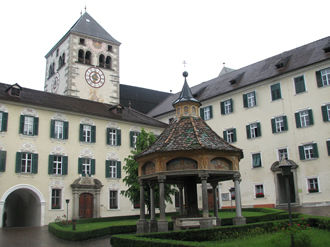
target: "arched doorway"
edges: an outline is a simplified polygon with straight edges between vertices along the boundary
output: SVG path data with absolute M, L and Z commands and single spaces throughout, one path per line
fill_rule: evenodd
M 93 218 L 93 195 L 89 193 L 81 193 L 79 197 L 79 214 L 80 218 Z
M 38 189 L 30 185 L 16 185 L 5 192 L 0 201 L 1 222 L 0 220 L 1 227 L 29 227 L 44 226 L 44 210 L 45 202 L 44 198 Z

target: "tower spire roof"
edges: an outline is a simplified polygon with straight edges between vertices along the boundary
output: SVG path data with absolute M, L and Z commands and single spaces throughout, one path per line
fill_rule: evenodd
M 188 76 L 188 72 L 184 71 L 186 72 L 183 72 L 183 75 L 185 78 L 184 84 L 180 95 L 178 99 L 171 105 L 175 106 L 177 103 L 184 102 L 196 102 L 200 104 L 201 106 L 201 103 L 196 99 L 193 96 L 189 86 L 188 85 L 186 77 Z
M 70 32 L 75 32 L 85 34 L 91 36 L 120 44 L 120 42 L 115 39 L 98 23 L 86 12 L 77 20 L 77 22 L 71 27 Z

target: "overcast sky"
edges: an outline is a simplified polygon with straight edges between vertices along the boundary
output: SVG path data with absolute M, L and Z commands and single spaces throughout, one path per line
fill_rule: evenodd
M 182 0 L 62 0 L 50 1 L 2 0 L 0 4 L 0 82 L 11 84 L 17 83 L 22 86 L 39 90 L 43 90 L 45 76 L 46 54 L 62 37 L 78 19 L 86 4 L 88 13 L 111 35 L 121 43 L 120 50 L 120 83 L 169 92 L 177 92 L 181 90 L 184 80 L 181 73 L 185 70 L 189 71 L 188 84 L 192 86 L 217 77 L 225 62 L 227 67 L 237 69 L 325 37 L 330 36 L 329 19 L 330 0 L 298 1 L 294 0 L 258 1 Z M 188 63 L 185 69 L 182 64 L 184 60 Z

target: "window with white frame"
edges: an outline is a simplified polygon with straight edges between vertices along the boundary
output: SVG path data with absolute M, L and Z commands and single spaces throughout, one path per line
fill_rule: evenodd
M 90 175 L 94 175 L 95 173 L 95 159 L 87 158 L 78 158 L 78 173 L 81 174 L 83 175 L 81 176 L 85 176 L 86 174 Z
M 203 120 L 208 120 L 213 118 L 213 109 L 211 105 L 209 106 L 207 106 L 203 108 L 200 108 L 200 115 Z
M 299 113 L 301 114 L 300 115 L 301 127 L 305 127 L 310 125 L 309 117 L 308 112 L 309 111 L 303 111 Z
M 49 159 L 48 174 L 61 175 L 67 175 L 67 170 L 68 158 L 67 156 L 57 155 L 49 155 Z
M 280 148 L 282 149 L 278 149 L 278 159 L 280 162 L 282 158 L 284 155 L 285 160 L 288 160 L 288 152 L 287 148 Z
M 121 178 L 121 163 L 120 161 L 110 160 L 106 160 L 106 177 L 109 178 Z
M 81 142 L 94 143 L 95 143 L 96 139 L 96 126 L 81 124 L 80 125 L 80 132 L 79 139 Z
M 207 120 L 211 118 L 210 107 L 205 107 L 204 110 L 204 120 Z
M 62 156 L 54 156 L 53 165 L 53 174 L 62 174 Z
M 110 209 L 118 209 L 118 191 L 116 190 L 110 190 L 109 197 L 109 205 Z
M 313 113 L 311 109 L 307 110 L 303 110 L 295 113 L 296 125 L 297 128 L 305 127 L 310 126 L 314 124 L 313 115 Z
M 318 152 L 317 143 L 310 143 L 312 144 L 307 144 L 299 146 L 299 151 L 301 161 L 302 160 L 306 160 L 318 158 Z
M 230 128 L 232 129 L 228 129 L 224 131 L 223 132 L 223 136 L 226 141 L 230 143 L 236 142 L 237 140 L 236 133 L 236 129 L 234 128 Z
M 254 153 L 256 154 L 252 154 L 252 166 L 253 168 L 262 167 L 261 156 L 261 154 L 259 153 Z
M 26 116 L 24 119 L 24 135 L 33 135 L 33 125 L 34 127 L 33 122 L 34 118 L 32 117 Z
M 54 132 L 56 140 L 57 139 L 63 139 L 63 122 L 61 121 L 55 121 L 55 128 Z
M 130 134 L 130 147 L 135 148 L 136 148 L 136 144 L 138 135 L 140 134 L 139 132 L 131 131 Z
M 25 135 L 38 135 L 38 130 L 39 118 L 37 117 L 21 115 L 20 118 L 20 126 L 19 133 Z
M 327 69 L 324 69 L 320 71 L 316 71 L 316 73 L 317 83 L 318 87 L 322 87 L 325 86 L 330 85 L 330 68 L 325 68 Z
M 243 94 L 243 103 L 245 108 L 250 108 L 256 106 L 256 95 L 255 91 L 245 94 Z
M 312 178 L 307 178 L 307 182 L 308 190 L 309 193 L 319 192 L 319 185 L 318 178 L 316 177 Z
M 220 105 L 221 107 L 221 113 L 222 115 L 226 115 L 229 114 L 233 112 L 233 100 L 231 99 L 227 99 L 229 100 L 222 101 Z
M 271 118 L 272 128 L 272 132 L 274 133 L 278 133 L 288 130 L 287 117 L 285 116 L 278 116 L 280 117 L 276 117 L 272 119 Z
M 326 104 L 328 105 L 324 105 L 320 108 L 322 109 L 322 113 L 323 121 L 325 122 L 329 122 L 330 120 L 330 104 Z
M 330 85 L 330 68 L 324 70 L 322 70 L 321 73 L 323 85 Z
M 84 142 L 91 142 L 91 126 L 85 125 L 83 127 L 83 138 Z
M 117 130 L 115 129 L 109 129 L 109 145 L 111 145 L 116 146 L 116 142 L 117 138 L 116 139 L 117 135 Z
M 262 136 L 261 135 L 261 126 L 259 122 L 255 123 L 252 123 L 246 126 L 247 137 L 248 139 L 252 139 L 258 137 Z
M 51 209 L 61 209 L 61 196 L 62 190 L 60 189 L 52 189 Z
M 50 137 L 56 139 L 68 139 L 68 122 L 61 121 L 52 119 L 51 122 L 51 132 Z
M 91 159 L 84 158 L 83 161 L 82 168 L 83 174 L 91 174 Z
M 263 184 L 256 184 L 255 187 L 255 197 L 258 198 L 263 198 L 265 196 L 264 192 L 264 188 Z
M 21 170 L 22 173 L 31 173 L 32 169 L 32 153 L 22 153 L 22 157 Z
M 16 155 L 16 165 L 15 172 L 18 173 L 32 173 L 36 174 L 38 171 L 38 154 L 25 152 L 17 152 Z

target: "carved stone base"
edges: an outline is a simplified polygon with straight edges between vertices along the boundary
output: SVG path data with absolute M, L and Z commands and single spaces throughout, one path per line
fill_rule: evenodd
M 164 220 L 160 221 L 162 220 L 158 221 L 158 232 L 167 232 L 168 230 L 168 221 Z
M 233 225 L 241 225 L 246 224 L 246 218 L 244 217 L 234 217 L 233 220 Z
M 158 224 L 157 220 L 150 220 L 149 223 L 149 231 L 152 232 L 158 232 Z
M 212 225 L 212 219 L 210 218 L 204 218 L 206 219 L 201 219 L 199 220 L 200 224 L 200 228 L 202 229 L 203 228 L 210 228 L 214 227 Z
M 137 225 L 137 234 L 146 233 L 150 232 L 149 231 L 149 225 L 147 220 L 138 220 Z

